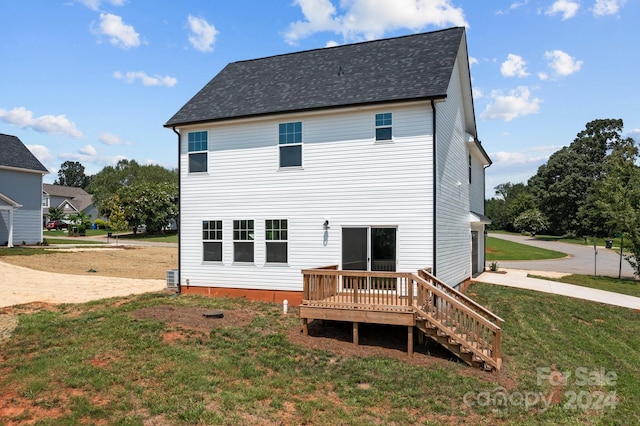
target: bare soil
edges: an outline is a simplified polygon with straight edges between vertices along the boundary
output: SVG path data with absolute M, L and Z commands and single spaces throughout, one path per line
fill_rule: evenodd
M 166 270 L 178 268 L 178 248 L 153 247 L 110 246 L 108 247 L 97 247 L 58 249 L 51 249 L 47 254 L 27 256 L 6 256 L 0 257 L 0 261 L 11 264 L 41 271 L 78 275 L 95 275 L 112 277 L 142 279 L 166 279 Z

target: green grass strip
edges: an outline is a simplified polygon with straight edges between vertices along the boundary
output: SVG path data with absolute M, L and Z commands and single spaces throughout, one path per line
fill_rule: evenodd
M 487 261 L 516 260 L 535 260 L 556 259 L 566 257 L 565 253 L 535 247 L 517 243 L 494 237 L 487 237 L 487 248 L 486 255 Z

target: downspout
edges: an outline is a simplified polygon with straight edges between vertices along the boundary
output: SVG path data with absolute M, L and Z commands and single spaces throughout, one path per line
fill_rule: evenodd
M 484 248 L 483 253 L 483 271 L 484 271 L 486 267 L 486 263 L 487 241 L 487 232 L 486 227 L 486 223 L 483 227 Z M 486 192 L 486 169 L 492 165 L 492 163 L 489 163 L 489 164 L 483 167 L 483 188 Z M 486 213 L 484 209 L 483 210 L 483 214 Z M 486 198 L 485 201 L 486 203 Z
M 181 277 L 180 279 L 181 271 L 181 225 L 180 216 L 181 208 L 180 210 L 181 198 L 181 165 L 180 150 L 181 136 L 174 126 L 172 129 L 174 133 L 178 136 L 178 175 L 179 179 L 178 192 L 178 231 L 178 274 L 177 287 L 178 289 L 176 294 L 181 295 Z
M 437 176 L 437 151 L 436 134 L 437 136 L 436 128 L 436 111 L 434 99 L 431 99 L 432 115 L 433 136 L 432 141 L 432 153 L 433 157 L 432 161 L 433 185 L 432 212 L 433 216 L 432 221 L 433 234 L 432 245 L 432 252 L 433 256 L 432 267 L 432 274 L 437 277 L 436 262 L 437 246 L 436 242 L 437 228 L 436 224 L 437 222 L 436 208 Z

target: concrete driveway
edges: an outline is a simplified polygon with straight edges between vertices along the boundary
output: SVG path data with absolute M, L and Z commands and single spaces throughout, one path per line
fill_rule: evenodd
M 618 249 L 607 249 L 598 247 L 596 256 L 593 245 L 582 245 L 552 241 L 546 241 L 518 235 L 489 233 L 489 236 L 546 249 L 567 253 L 568 257 L 561 259 L 526 261 L 498 261 L 500 268 L 563 272 L 574 274 L 581 274 L 618 277 L 620 268 L 620 258 Z M 634 279 L 634 271 L 623 257 L 621 274 L 622 278 Z

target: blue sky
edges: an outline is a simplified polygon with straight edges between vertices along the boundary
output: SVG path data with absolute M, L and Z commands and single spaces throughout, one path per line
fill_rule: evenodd
M 0 132 L 18 136 L 50 171 L 44 182 L 53 182 L 63 161 L 80 161 L 91 175 L 123 158 L 177 168 L 177 146 L 175 133 L 161 126 L 229 62 L 457 26 L 466 26 L 478 133 L 494 164 L 487 171 L 487 197 L 492 196 L 496 185 L 507 182 L 525 182 L 552 153 L 571 142 L 588 121 L 603 118 L 623 118 L 625 135 L 640 140 L 639 33 L 637 28 L 640 6 L 637 0 L 527 0 L 482 2 L 475 0 L 273 0 L 196 1 L 102 0 L 0 0 L 0 53 L 4 61 L 0 69 Z

